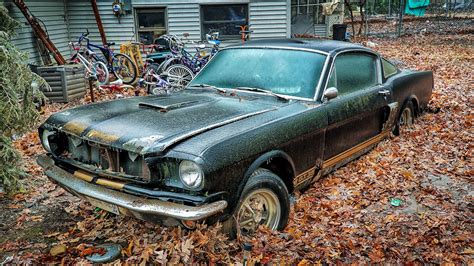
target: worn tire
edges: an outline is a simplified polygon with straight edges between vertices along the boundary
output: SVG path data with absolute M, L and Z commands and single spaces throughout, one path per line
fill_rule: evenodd
M 287 225 L 290 211 L 290 201 L 288 189 L 283 181 L 279 177 L 269 170 L 262 168 L 258 168 L 251 176 L 247 182 L 243 190 L 236 208 L 235 209 L 233 215 L 227 220 L 223 222 L 223 232 L 228 234 L 231 238 L 235 238 L 238 233 L 247 234 L 252 234 L 244 232 L 237 223 L 239 214 L 243 207 L 244 202 L 247 200 L 247 196 L 251 196 L 260 191 L 271 191 L 278 200 L 280 208 L 278 220 L 274 224 L 273 230 L 282 230 Z
M 412 101 L 407 101 L 403 106 L 399 114 L 395 127 L 393 131 L 393 134 L 397 136 L 400 135 L 400 127 L 410 126 L 414 123 L 415 119 L 415 110 L 414 105 Z M 405 117 L 406 113 L 408 113 L 410 117 L 411 121 L 410 123 L 406 123 L 409 121 L 405 121 L 407 117 Z

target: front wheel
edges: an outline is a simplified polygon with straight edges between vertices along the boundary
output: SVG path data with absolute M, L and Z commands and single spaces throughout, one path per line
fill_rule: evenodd
M 190 70 L 187 66 L 180 64 L 174 64 L 169 67 L 165 72 L 167 73 L 167 80 L 173 87 L 182 89 L 187 86 L 188 83 L 193 79 L 194 75 L 194 74 L 191 69 Z
M 108 83 L 109 79 L 109 73 L 106 64 L 105 64 L 102 62 L 98 61 L 93 63 L 95 74 L 100 85 L 105 85 Z
M 130 57 L 124 54 L 118 53 L 114 54 L 112 64 L 112 71 L 116 78 L 120 79 L 122 80 L 124 84 L 131 84 L 136 80 L 137 74 L 138 72 L 137 67 L 130 58 Z
M 272 230 L 282 230 L 287 224 L 289 216 L 290 206 L 289 194 L 285 184 L 277 175 L 266 169 L 260 168 L 252 174 L 243 190 L 241 197 L 232 217 L 223 223 L 223 230 L 234 238 L 237 234 L 250 235 L 255 233 L 259 226 L 263 225 Z

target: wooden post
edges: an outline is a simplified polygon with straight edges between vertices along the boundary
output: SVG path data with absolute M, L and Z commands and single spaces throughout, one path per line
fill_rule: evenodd
M 91 3 L 94 14 L 99 31 L 103 45 L 106 46 L 107 46 L 107 42 L 105 33 L 101 19 L 100 14 L 98 9 L 96 0 L 91 0 Z
M 59 65 L 63 65 L 67 63 L 66 62 L 54 44 L 48 37 L 46 33 L 36 19 L 29 10 L 23 0 L 14 0 L 15 4 L 23 14 L 28 22 L 31 26 L 36 35 L 43 43 L 50 53 L 52 53 L 55 60 Z
M 91 102 L 95 102 L 94 93 L 93 86 L 94 88 L 93 83 L 94 83 L 92 79 L 90 77 L 88 80 L 90 93 L 91 95 Z

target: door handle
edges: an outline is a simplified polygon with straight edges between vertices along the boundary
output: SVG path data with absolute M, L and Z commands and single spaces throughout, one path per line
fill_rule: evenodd
M 391 94 L 389 90 L 384 89 L 377 92 L 380 93 L 378 94 L 385 96 L 387 96 Z

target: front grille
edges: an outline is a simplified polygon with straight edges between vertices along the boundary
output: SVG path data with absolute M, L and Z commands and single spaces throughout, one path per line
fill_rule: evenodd
M 150 175 L 148 167 L 143 156 L 138 154 L 115 148 L 83 140 L 73 136 L 67 136 L 67 151 L 64 153 L 64 157 L 80 163 L 107 173 L 125 178 L 134 179 L 138 181 L 145 182 L 150 181 Z

